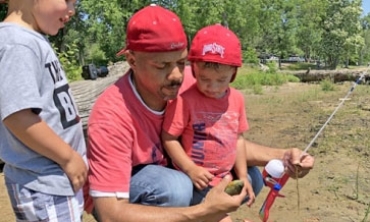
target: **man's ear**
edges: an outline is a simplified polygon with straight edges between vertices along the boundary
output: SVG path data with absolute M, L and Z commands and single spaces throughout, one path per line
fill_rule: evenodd
M 136 60 L 135 56 L 133 52 L 128 51 L 126 52 L 125 53 L 126 60 L 132 69 L 134 69 L 136 66 Z

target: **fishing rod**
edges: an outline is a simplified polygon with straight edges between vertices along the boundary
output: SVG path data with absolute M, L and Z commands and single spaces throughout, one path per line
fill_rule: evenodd
M 277 196 L 278 197 L 285 197 L 279 193 L 279 192 L 285 184 L 289 178 L 289 175 L 284 172 L 284 166 L 281 160 L 271 160 L 265 167 L 262 173 L 265 185 L 271 188 L 263 204 L 260 209 L 259 214 L 260 218 L 263 222 L 267 222 L 269 216 L 269 212 Z M 363 79 L 370 68 L 370 64 L 367 69 L 361 73 L 360 77 L 353 84 L 350 89 L 347 93 L 345 97 L 341 99 L 341 102 L 336 108 L 310 142 L 307 146 L 302 152 L 302 156 L 305 155 L 322 132 L 324 129 L 347 99 L 354 90 L 358 84 L 360 84 Z

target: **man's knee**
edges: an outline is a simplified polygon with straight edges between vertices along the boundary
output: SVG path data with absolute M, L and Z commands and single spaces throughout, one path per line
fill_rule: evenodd
M 189 206 L 192 196 L 193 187 L 190 178 L 182 172 L 160 166 L 149 165 L 139 171 L 131 180 L 130 195 L 130 202 L 132 202 L 150 205 L 165 206 L 172 206 L 176 207 L 183 206 Z

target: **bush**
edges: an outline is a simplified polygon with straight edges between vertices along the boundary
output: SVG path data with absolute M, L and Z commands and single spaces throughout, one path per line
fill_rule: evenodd
M 266 64 L 268 68 L 267 73 L 274 74 L 276 74 L 278 69 L 278 64 L 274 61 L 269 61 L 271 62 L 267 62 Z
M 259 84 L 257 84 L 253 86 L 253 93 L 258 95 L 262 95 L 263 93 L 263 89 L 261 85 Z
M 321 80 L 320 85 L 322 90 L 325 91 L 333 91 L 335 90 L 335 86 L 333 82 L 331 80 L 327 79 L 326 79 L 322 81 Z
M 81 75 L 82 71 L 82 70 L 78 63 L 77 58 L 79 50 L 77 46 L 74 42 L 70 45 L 66 44 L 65 46 L 66 50 L 62 52 L 58 52 L 54 46 L 54 50 L 55 50 L 63 68 L 67 76 L 67 78 L 70 82 L 82 79 Z
M 236 79 L 235 80 L 231 85 L 235 88 L 240 89 L 244 89 L 248 87 L 255 86 L 258 88 L 258 85 L 262 86 L 266 85 L 271 86 L 279 86 L 285 83 L 290 82 L 299 82 L 300 80 L 296 77 L 292 75 L 282 74 L 275 74 L 260 72 L 254 72 L 256 73 L 248 74 L 244 74 L 237 75 Z
M 251 48 L 248 47 L 247 49 L 242 51 L 243 61 L 245 63 L 258 64 L 259 62 L 259 57 L 258 59 L 257 54 L 255 50 Z
M 101 50 L 99 44 L 93 43 L 95 44 L 91 44 L 89 48 L 87 49 L 86 56 L 86 61 L 88 61 L 91 63 L 93 63 L 99 66 L 104 65 L 104 66 L 109 62 L 107 59 L 105 52 Z

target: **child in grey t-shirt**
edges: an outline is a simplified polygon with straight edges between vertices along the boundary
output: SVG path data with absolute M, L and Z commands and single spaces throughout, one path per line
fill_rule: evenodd
M 5 163 L 4 172 L 7 189 L 16 218 L 22 221 L 79 221 L 83 212 L 82 187 L 86 179 L 87 167 L 85 159 L 86 149 L 80 118 L 65 74 L 58 59 L 45 35 L 55 35 L 61 29 L 74 13 L 74 5 L 77 0 L 37 0 L 9 0 L 8 16 L 0 24 L 0 157 Z

